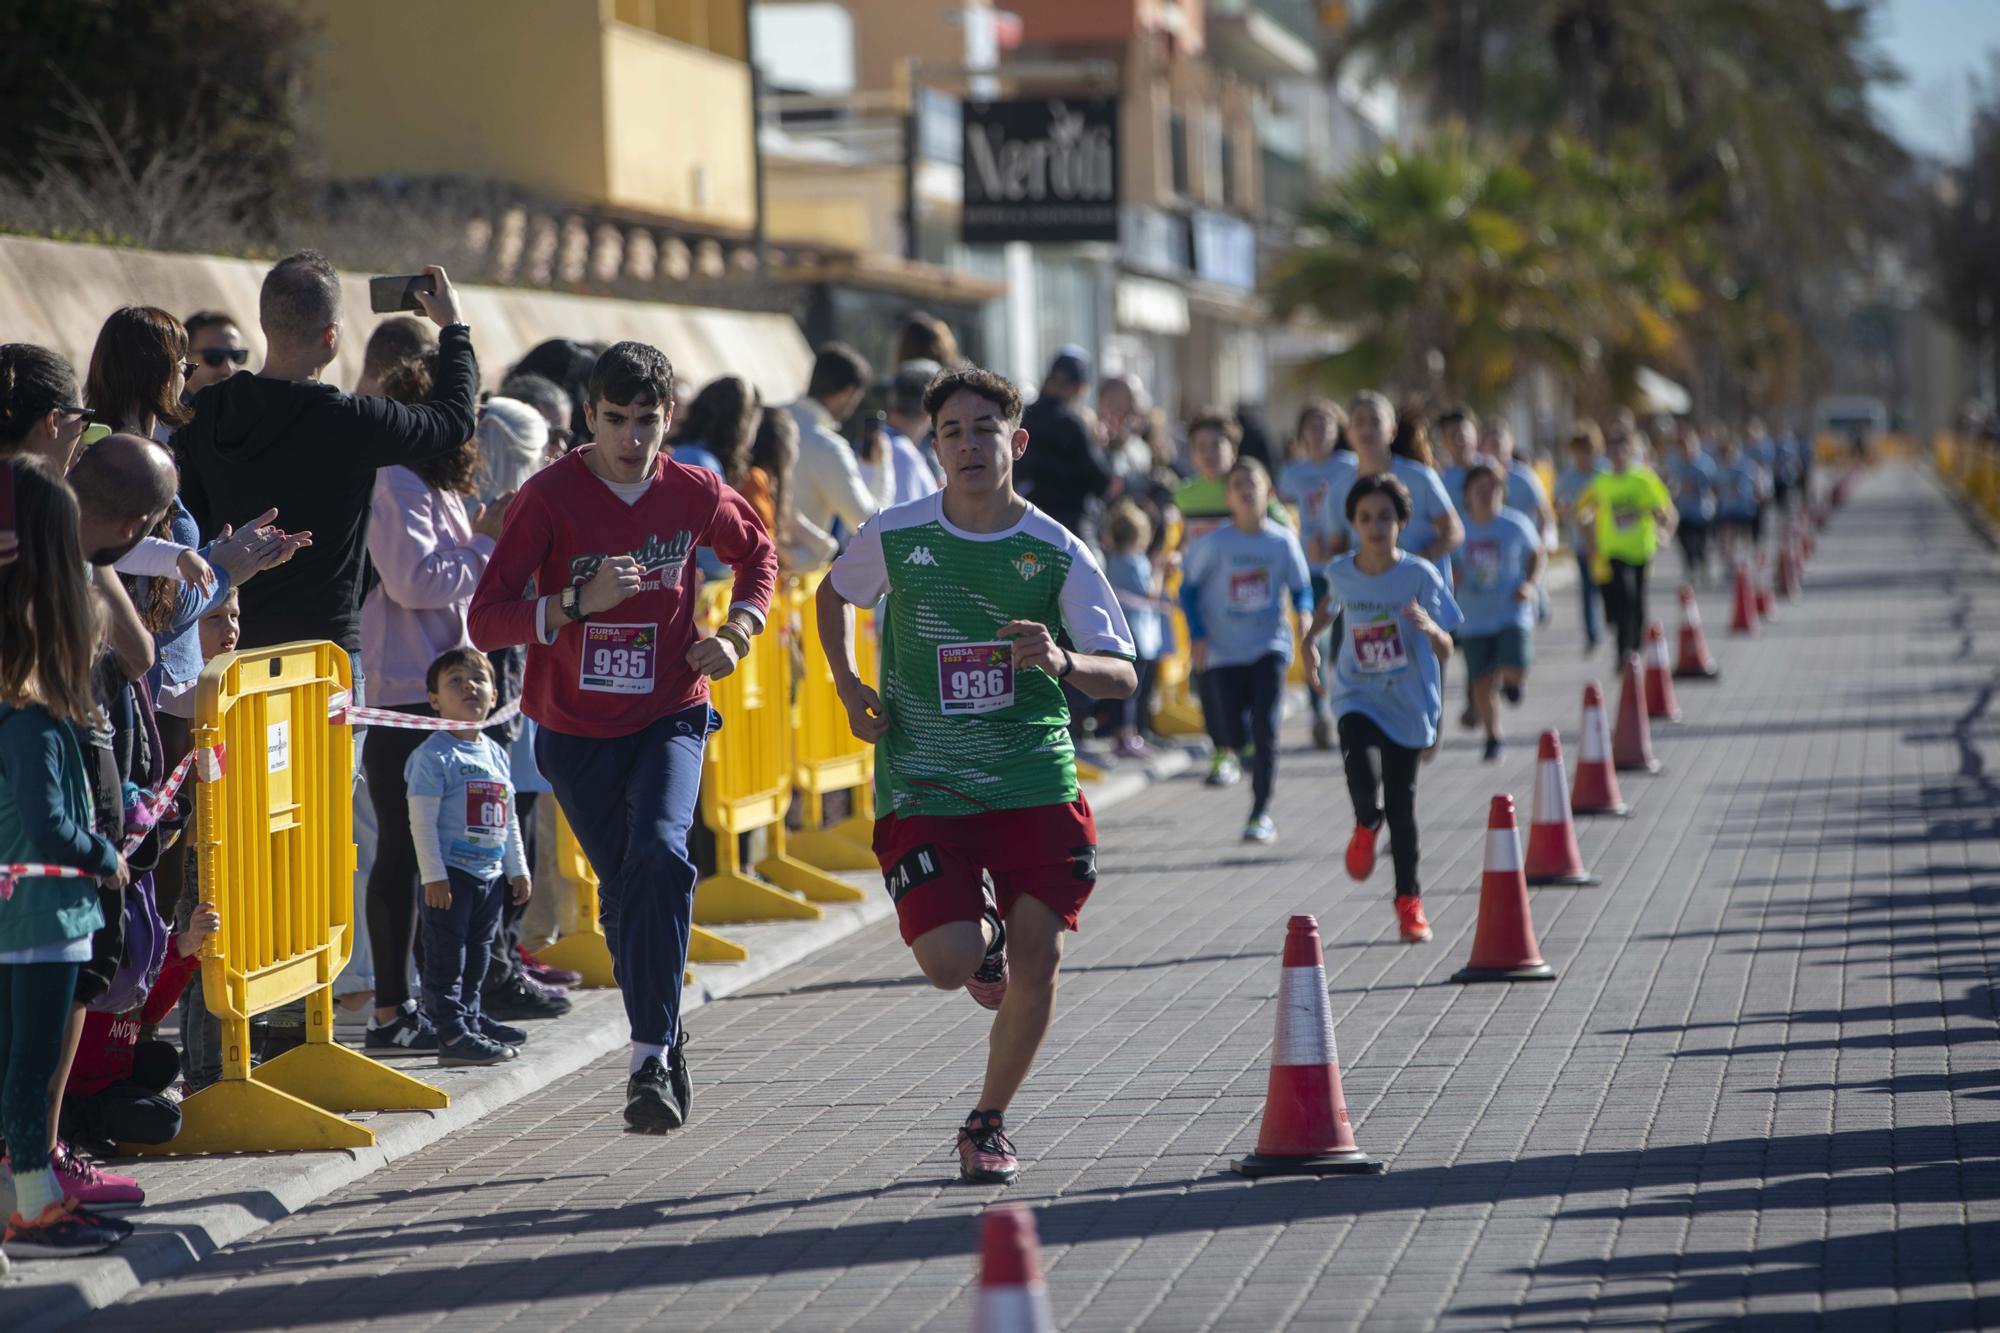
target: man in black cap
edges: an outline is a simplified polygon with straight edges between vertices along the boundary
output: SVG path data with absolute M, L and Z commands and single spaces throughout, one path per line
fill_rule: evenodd
M 1042 511 L 1086 542 L 1094 545 L 1097 518 L 1115 480 L 1110 461 L 1076 405 L 1089 385 L 1089 354 L 1076 345 L 1065 345 L 1056 355 L 1036 401 L 1026 410 L 1021 425 L 1029 434 L 1029 448 L 1015 465 L 1016 489 Z

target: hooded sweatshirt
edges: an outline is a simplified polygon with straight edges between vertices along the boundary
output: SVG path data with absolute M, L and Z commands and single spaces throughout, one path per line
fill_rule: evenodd
M 432 395 L 427 402 L 407 406 L 386 397 L 353 395 L 321 382 L 282 380 L 242 372 L 202 390 L 194 400 L 194 419 L 173 437 L 182 468 L 182 500 L 208 537 L 226 523 L 242 523 L 275 506 L 283 529 L 312 532 L 312 545 L 241 586 L 242 647 L 257 648 L 302 639 L 330 639 L 353 655 L 360 650 L 360 607 L 370 510 L 377 469 L 417 462 L 455 450 L 473 435 L 478 374 L 468 329 L 455 324 L 442 330 Z

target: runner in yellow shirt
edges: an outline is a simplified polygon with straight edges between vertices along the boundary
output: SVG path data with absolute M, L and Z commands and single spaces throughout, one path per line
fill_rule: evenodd
M 1601 588 L 1606 616 L 1615 630 L 1619 657 L 1640 652 L 1646 623 L 1646 572 L 1662 540 L 1674 532 L 1675 512 L 1671 495 L 1659 476 L 1641 460 L 1644 440 L 1632 429 L 1615 427 L 1606 443 L 1611 470 L 1596 474 L 1575 501 L 1579 537 L 1590 544 L 1591 572 Z

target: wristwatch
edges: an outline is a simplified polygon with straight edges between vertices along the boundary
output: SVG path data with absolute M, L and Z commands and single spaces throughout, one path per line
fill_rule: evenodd
M 574 584 L 563 588 L 558 599 L 559 611 L 572 622 L 580 622 L 585 618 L 580 603 L 580 588 Z

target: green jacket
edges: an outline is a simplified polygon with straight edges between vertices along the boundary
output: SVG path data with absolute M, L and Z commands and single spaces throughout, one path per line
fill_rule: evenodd
M 0 702 L 0 864 L 35 863 L 78 867 L 101 875 L 116 866 L 117 848 L 92 829 L 93 809 L 79 748 L 71 730 L 40 708 L 17 709 Z M 105 923 L 95 878 L 21 878 L 9 899 L 0 900 L 0 952 L 11 952 L 73 940 L 91 934 Z

